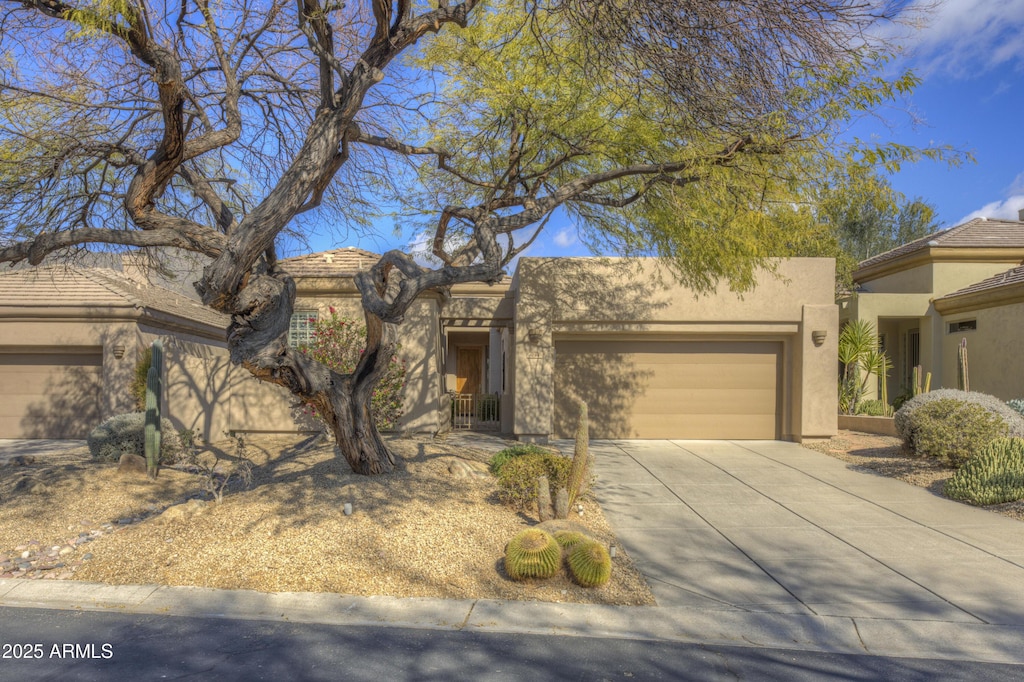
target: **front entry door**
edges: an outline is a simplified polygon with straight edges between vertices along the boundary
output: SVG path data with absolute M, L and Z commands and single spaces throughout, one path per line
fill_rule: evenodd
M 456 392 L 460 394 L 477 394 L 482 392 L 483 356 L 483 347 L 459 347 L 457 351 L 456 366 Z

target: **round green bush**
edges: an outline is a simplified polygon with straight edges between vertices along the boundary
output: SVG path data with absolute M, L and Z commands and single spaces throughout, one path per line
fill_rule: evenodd
M 145 456 L 145 438 L 144 434 L 145 412 L 135 412 L 117 415 L 105 421 L 91 431 L 87 438 L 87 443 L 92 457 L 101 461 L 117 462 L 124 452 Z M 160 464 L 173 464 L 180 457 L 182 450 L 180 439 L 169 420 L 163 418 L 161 426 Z
M 953 399 L 939 399 L 918 407 L 913 416 L 913 453 L 919 456 L 934 458 L 957 468 L 962 465 L 994 440 L 1007 435 L 1009 429 L 1002 417 L 987 410 L 982 406 Z
M 571 573 L 575 581 L 583 587 L 598 587 L 605 584 L 609 581 L 611 573 L 611 558 L 607 549 L 601 543 L 591 540 L 575 546 L 569 553 L 567 561 Z
M 945 484 L 944 493 L 947 497 L 977 505 L 989 505 L 1020 500 L 1024 499 L 1024 439 L 1012 438 L 993 441 L 974 457 L 965 463 Z
M 538 528 L 529 528 L 517 534 L 507 545 L 504 562 L 506 572 L 512 580 L 545 579 L 554 576 L 560 568 L 562 554 L 560 546 L 550 534 Z
M 916 423 L 914 417 L 917 410 L 923 406 L 938 400 L 951 399 L 980 406 L 988 411 L 1001 417 L 1008 428 L 1008 436 L 1013 437 L 1024 437 L 1024 417 L 994 396 L 977 392 L 967 392 L 954 389 L 938 389 L 912 398 L 904 403 L 894 415 L 894 426 L 908 451 L 914 452 Z
M 549 451 L 539 446 L 527 443 L 523 443 L 506 448 L 493 455 L 489 463 L 491 473 L 497 476 L 504 464 L 513 459 L 524 455 L 535 454 L 548 454 Z
M 547 476 L 551 490 L 566 488 L 572 461 L 560 455 L 545 452 L 540 454 L 526 454 L 511 459 L 501 467 L 497 476 L 500 496 L 506 503 L 525 509 L 532 507 L 536 500 L 537 492 L 536 487 L 539 476 Z

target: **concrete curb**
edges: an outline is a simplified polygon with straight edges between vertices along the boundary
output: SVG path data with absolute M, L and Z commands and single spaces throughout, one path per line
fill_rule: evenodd
M 0 580 L 0 607 L 118 612 L 122 613 L 278 621 L 340 625 L 383 625 L 414 628 L 637 639 L 824 652 L 1014 664 L 1024 665 L 1024 627 L 936 621 L 857 618 L 742 611 L 719 611 L 671 607 L 633 607 L 482 600 L 450 600 L 423 598 L 363 597 L 315 593 L 271 593 L 147 585 L 116 586 L 72 581 Z

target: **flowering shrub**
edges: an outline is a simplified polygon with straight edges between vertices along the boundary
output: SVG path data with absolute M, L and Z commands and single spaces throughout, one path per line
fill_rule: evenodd
M 309 345 L 299 347 L 300 351 L 337 372 L 347 374 L 353 372 L 361 356 L 365 351 L 366 327 L 360 323 L 341 316 L 331 306 L 329 318 L 314 320 L 315 326 L 311 333 L 312 341 Z M 403 391 L 406 375 L 405 361 L 393 356 L 388 368 L 375 388 L 371 401 L 371 410 L 378 430 L 390 430 L 395 428 L 403 412 Z M 304 406 L 304 413 L 323 424 L 311 406 Z

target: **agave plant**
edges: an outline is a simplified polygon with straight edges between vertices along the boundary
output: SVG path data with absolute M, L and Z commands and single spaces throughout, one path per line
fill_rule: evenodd
M 871 376 L 881 378 L 883 387 L 889 372 L 892 368 L 892 364 L 885 352 L 878 347 L 878 337 L 873 325 L 865 320 L 853 320 L 846 324 L 839 336 L 838 347 L 839 360 L 843 367 L 839 390 L 840 411 L 855 415 L 858 403 L 865 392 Z

